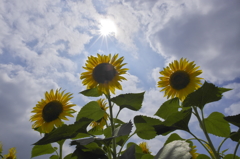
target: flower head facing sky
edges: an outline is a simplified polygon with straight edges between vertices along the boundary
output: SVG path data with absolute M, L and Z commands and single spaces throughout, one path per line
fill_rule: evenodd
M 192 148 L 190 152 L 189 152 L 192 156 L 192 158 L 190 159 L 196 159 L 197 158 L 199 154 L 195 152 L 197 151 L 196 146 L 192 146 L 191 148 Z
M 94 121 L 89 125 L 93 127 L 92 128 L 96 130 L 103 129 L 103 128 L 106 124 L 106 122 L 108 119 L 109 115 L 106 113 L 105 113 L 103 117 L 97 121 Z M 108 108 L 106 105 L 107 105 L 106 101 L 103 99 L 99 99 L 98 101 L 97 99 L 98 105 L 99 103 L 100 108 L 106 112 L 106 111 Z
M 82 73 L 80 77 L 82 81 L 83 85 L 86 85 L 88 89 L 98 87 L 98 89 L 101 93 L 108 94 L 110 93 L 109 90 L 114 94 L 115 94 L 115 89 L 123 90 L 122 89 L 122 87 L 119 81 L 126 80 L 122 75 L 126 73 L 128 69 L 126 68 L 121 68 L 127 63 L 122 63 L 124 59 L 123 57 L 119 58 L 118 59 L 118 54 L 114 54 L 113 58 L 111 54 L 107 55 L 103 55 L 97 54 L 97 57 L 93 56 L 89 56 L 86 62 L 85 67 L 83 67 L 83 68 L 88 71 Z
M 14 147 L 9 149 L 9 153 L 3 156 L 7 159 L 16 159 L 16 149 Z
M 139 144 L 140 149 L 141 148 L 143 153 L 147 154 L 151 154 L 151 153 L 148 146 L 146 142 L 143 142 Z
M 197 69 L 200 67 L 195 67 L 194 61 L 190 62 L 185 58 L 186 59 L 181 58 L 180 61 L 175 60 L 175 61 L 171 63 L 159 73 L 163 76 L 159 77 L 160 81 L 158 83 L 158 87 L 164 88 L 160 91 L 164 91 L 167 98 L 171 98 L 178 97 L 181 101 L 185 99 L 188 94 L 189 94 L 200 87 L 202 78 L 196 77 L 202 73 L 202 71 Z
M 44 133 L 48 133 L 52 131 L 54 127 L 60 127 L 63 123 L 61 119 L 65 120 L 69 120 L 65 116 L 73 117 L 72 113 L 76 112 L 71 108 L 76 105 L 68 102 L 72 99 L 72 94 L 68 93 L 65 93 L 63 90 L 61 93 L 60 89 L 57 89 L 55 93 L 52 89 L 49 94 L 47 91 L 45 94 L 45 99 L 40 100 L 33 109 L 32 113 L 36 113 L 35 114 L 31 116 L 30 121 L 32 122 L 36 122 L 31 126 L 34 128 L 38 128 L 39 131 Z

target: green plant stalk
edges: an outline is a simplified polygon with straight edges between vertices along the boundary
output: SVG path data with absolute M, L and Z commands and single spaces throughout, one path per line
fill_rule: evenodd
M 220 155 L 220 151 L 221 147 L 223 144 L 231 135 L 228 137 L 224 138 L 224 139 L 220 144 L 217 150 L 217 151 Z
M 119 157 L 122 150 L 126 142 L 135 134 L 136 134 L 136 131 L 128 137 L 124 142 L 121 147 L 118 153 L 118 157 Z
M 235 159 L 237 150 L 240 144 L 240 138 L 239 140 L 234 151 L 234 154 L 233 159 Z
M 193 134 L 193 133 L 189 131 L 189 132 L 194 138 L 194 139 L 198 140 L 198 141 L 206 150 L 211 156 L 211 157 L 215 157 L 213 156 L 212 155 L 208 149 L 201 141 L 205 142 L 203 143 L 207 143 L 207 142 L 201 139 L 200 139 Z M 186 139 L 189 140 L 191 139 Z
M 219 156 L 216 151 L 208 134 L 206 130 L 206 129 L 205 125 L 204 120 L 202 120 L 201 119 L 199 115 L 196 107 L 193 107 L 194 111 L 195 111 L 195 115 L 197 118 L 201 126 L 205 136 L 208 142 L 211 149 L 212 150 L 215 157 L 217 159 L 219 158 Z M 203 112 L 201 109 L 202 117 L 202 119 L 203 119 L 204 119 Z
M 110 98 L 110 94 L 105 96 L 107 97 L 105 98 L 107 98 L 109 103 L 110 117 L 111 126 L 112 136 L 114 136 L 114 132 L 115 126 L 113 120 L 113 113 L 112 106 Z M 113 159 L 116 159 L 116 141 L 114 137 L 112 141 L 113 155 Z

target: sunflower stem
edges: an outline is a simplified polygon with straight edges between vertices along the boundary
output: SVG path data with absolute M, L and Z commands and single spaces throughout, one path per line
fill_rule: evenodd
M 234 154 L 233 159 L 235 159 L 238 147 L 239 147 L 240 143 L 240 138 L 239 140 L 234 151 Z
M 109 95 L 106 95 L 107 100 L 108 99 L 109 104 L 110 116 L 111 128 L 112 134 L 112 138 L 114 136 L 114 132 L 115 126 L 113 120 L 113 113 L 111 101 L 110 94 L 109 92 Z M 113 155 L 113 159 L 116 159 L 116 141 L 114 137 L 112 141 Z
M 201 109 L 202 121 L 201 118 L 198 112 L 196 107 L 193 107 L 195 114 L 195 115 L 197 118 L 200 124 L 206 138 L 213 153 L 212 155 L 210 152 L 210 155 L 217 159 L 219 158 L 219 156 L 214 147 L 210 138 L 208 134 L 205 126 L 204 119 L 203 111 Z
M 65 141 L 65 139 L 63 140 L 61 140 L 57 142 L 59 145 L 59 159 L 62 159 L 62 151 L 63 145 Z

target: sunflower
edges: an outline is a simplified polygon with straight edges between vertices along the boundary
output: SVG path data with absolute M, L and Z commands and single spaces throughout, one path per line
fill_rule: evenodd
M 193 156 L 192 157 L 191 159 L 196 159 L 197 158 L 199 154 L 195 152 L 198 151 L 194 148 L 196 148 L 196 146 L 192 146 L 192 148 L 189 153 Z
M 194 61 L 190 62 L 185 58 L 186 59 L 181 58 L 180 61 L 175 60 L 175 61 L 171 63 L 165 68 L 162 69 L 164 70 L 159 73 L 164 76 L 158 78 L 161 80 L 158 83 L 158 87 L 162 87 L 164 88 L 160 91 L 165 91 L 165 93 L 164 97 L 167 96 L 167 98 L 172 97 L 170 98 L 178 97 L 182 102 L 186 97 L 186 96 L 192 92 L 200 87 L 202 78 L 196 77 L 202 73 L 202 70 L 196 70 L 200 67 L 195 67 Z
M 68 102 L 73 98 L 71 93 L 63 93 L 66 91 L 61 91 L 61 89 L 57 89 L 55 93 L 54 93 L 53 89 L 49 92 L 51 93 L 46 92 L 45 95 L 45 99 L 40 100 L 33 109 L 32 113 L 36 113 L 35 114 L 31 116 L 30 121 L 32 122 L 36 122 L 31 126 L 34 128 L 38 128 L 39 131 L 44 133 L 48 133 L 52 131 L 55 125 L 56 127 L 60 127 L 63 123 L 61 119 L 65 120 L 69 120 L 65 116 L 73 117 L 72 113 L 76 112 L 74 111 L 76 110 L 70 109 L 77 104 L 72 104 Z
M 106 124 L 106 122 L 108 119 L 109 115 L 106 113 L 105 113 L 103 117 L 97 121 L 94 121 L 91 123 L 90 124 L 91 127 L 96 130 L 103 129 L 103 128 Z M 98 105 L 99 103 L 100 108 L 106 112 L 106 111 L 108 108 L 107 106 L 106 108 L 106 104 L 107 104 L 104 99 L 99 99 L 98 101 L 97 99 Z
M 89 56 L 87 61 L 86 62 L 84 69 L 88 70 L 87 71 L 82 73 L 80 77 L 83 80 L 82 83 L 87 86 L 87 89 L 98 87 L 99 92 L 106 94 L 109 94 L 109 89 L 114 95 L 115 93 L 115 88 L 122 90 L 122 85 L 118 82 L 127 79 L 123 77 L 120 75 L 126 74 L 127 68 L 121 68 L 127 63 L 122 63 L 124 59 L 124 57 L 122 57 L 118 59 L 118 54 L 116 54 L 112 57 L 110 53 L 107 57 L 107 55 L 103 55 L 97 54 L 97 57 L 91 56 Z
M 14 147 L 9 149 L 9 153 L 6 155 L 3 156 L 7 159 L 16 159 L 16 149 Z
M 142 150 L 143 153 L 147 154 L 151 154 L 151 151 L 150 153 L 149 148 L 146 142 L 143 142 L 139 144 L 139 146 Z

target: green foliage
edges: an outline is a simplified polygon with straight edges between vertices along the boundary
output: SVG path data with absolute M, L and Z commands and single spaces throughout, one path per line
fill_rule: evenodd
M 45 145 L 36 145 L 32 148 L 31 157 L 31 158 L 42 155 L 48 154 L 52 154 L 57 148 L 53 148 L 51 144 L 47 144 Z
M 155 114 L 155 115 L 160 117 L 164 119 L 166 119 L 171 115 L 174 113 L 177 113 L 179 108 L 180 108 L 179 101 L 179 99 L 178 98 L 175 98 L 171 99 L 163 103 Z
M 228 137 L 230 133 L 230 126 L 228 122 L 223 119 L 224 115 L 222 113 L 216 112 L 211 113 L 205 120 L 204 118 L 204 122 L 206 127 L 207 132 L 217 136 L 226 137 Z
M 234 154 L 233 156 L 233 154 L 229 154 L 223 157 L 225 158 L 222 159 L 233 159 Z M 236 156 L 235 155 L 235 159 L 240 159 L 240 157 Z
M 172 133 L 166 141 L 165 141 L 164 145 L 165 145 L 175 140 L 186 140 L 182 138 L 178 135 L 179 134 L 174 133 L 173 134 Z
M 75 157 L 72 157 L 72 153 L 71 153 L 69 154 L 63 158 L 66 159 L 77 159 L 76 155 Z
M 96 87 L 94 88 L 85 90 L 81 92 L 78 92 L 86 96 L 91 97 L 98 97 L 102 95 L 102 93 L 98 91 L 98 88 Z
M 162 122 L 158 119 L 153 118 L 145 116 L 136 116 L 134 117 L 134 121 L 136 128 L 136 132 L 139 137 L 143 139 L 150 139 L 154 138 L 157 134 L 154 127 L 153 126 L 162 124 Z
M 57 155 L 53 155 L 49 158 L 52 159 L 59 159 L 59 156 Z
M 102 118 L 106 112 L 103 110 L 101 108 L 98 103 L 99 102 L 93 101 L 92 101 L 88 103 L 84 106 L 82 108 L 79 112 L 77 116 L 76 121 L 78 121 L 80 119 L 85 117 L 86 118 L 92 119 L 92 120 L 96 121 Z
M 225 120 L 234 125 L 240 128 L 240 114 L 234 116 L 230 116 L 224 117 Z
M 202 154 L 198 155 L 199 156 L 195 159 L 210 159 L 210 157 L 204 154 Z
M 75 124 L 68 125 L 64 125 L 54 130 L 48 134 L 47 133 L 44 137 L 34 144 L 35 145 L 43 145 L 48 144 L 54 142 L 61 141 L 59 140 L 74 138 L 79 133 L 86 133 L 86 128 L 92 121 L 91 119 L 83 118 L 81 118 L 81 119 L 74 123 Z
M 234 141 L 239 142 L 240 140 L 240 131 L 238 129 L 238 132 L 232 132 L 230 137 L 232 141 Z
M 216 101 L 220 100 L 222 98 L 222 94 L 227 91 L 231 90 L 232 89 L 222 88 L 216 87 L 214 84 L 210 83 L 209 83 L 205 81 L 205 83 L 199 89 L 194 92 L 190 93 L 183 102 L 183 106 L 185 107 L 196 106 L 202 109 L 204 108 L 205 104 Z
M 127 148 L 124 152 L 119 158 L 120 159 L 136 159 L 135 154 L 135 145 L 131 145 L 131 146 Z
M 141 93 L 137 93 L 123 94 L 117 96 L 111 99 L 111 101 L 118 105 L 121 108 L 119 109 L 127 108 L 131 110 L 137 111 L 138 110 L 141 108 L 144 96 L 144 94 L 145 92 Z

